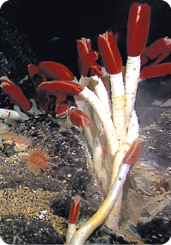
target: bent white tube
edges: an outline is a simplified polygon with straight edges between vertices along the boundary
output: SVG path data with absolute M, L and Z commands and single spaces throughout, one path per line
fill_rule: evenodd
M 76 232 L 76 223 L 68 223 L 68 228 L 66 238 L 66 244 L 69 244 L 73 236 Z
M 111 116 L 110 106 L 110 102 L 109 98 L 108 93 L 104 84 L 102 80 L 96 76 L 92 76 L 91 79 L 92 84 L 94 88 L 95 92 L 98 97 L 102 102 L 106 109 L 109 115 Z
M 114 205 L 118 197 L 124 183 L 125 183 L 127 175 L 129 171 L 131 166 L 128 164 L 123 163 L 120 168 L 118 175 L 115 182 L 112 187 L 107 197 L 100 208 L 98 210 L 81 228 L 77 231 L 71 240 L 70 244 L 74 244 L 74 245 L 78 244 L 79 245 L 84 244 L 87 239 L 92 233 L 108 216 L 113 208 Z
M 97 96 L 91 90 L 86 87 L 78 94 L 87 101 L 98 115 L 103 125 L 104 130 L 106 137 L 109 149 L 110 154 L 113 156 L 114 156 L 117 150 L 118 146 L 118 140 L 115 127 L 111 118 L 107 112 L 103 104 Z
M 17 111 L 19 112 L 12 110 L 4 109 L 0 109 L 0 118 L 5 119 L 7 119 L 19 121 L 24 121 L 29 119 L 29 117 L 24 113 Z

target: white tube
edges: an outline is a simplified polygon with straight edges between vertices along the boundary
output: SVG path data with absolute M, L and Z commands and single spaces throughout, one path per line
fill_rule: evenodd
M 24 121 L 29 119 L 29 118 L 25 113 L 19 112 L 12 110 L 4 109 L 0 109 L 0 118 L 5 119 L 7 119 L 19 121 Z
M 114 156 L 117 150 L 118 146 L 118 140 L 115 127 L 111 118 L 107 112 L 106 109 L 103 104 L 97 96 L 91 90 L 86 87 L 78 94 L 82 97 L 87 101 L 98 115 L 103 125 L 105 136 L 106 134 L 107 144 L 108 142 L 109 151 L 112 156 Z
M 130 169 L 130 165 L 123 163 L 120 168 L 118 175 L 114 184 L 113 184 L 111 189 L 107 197 L 101 206 L 95 214 L 78 230 L 75 234 L 71 240 L 70 244 L 79 245 L 80 245 L 84 244 L 87 239 L 92 233 L 108 216 L 113 208 L 113 207 L 126 180 L 127 176 L 128 173 Z

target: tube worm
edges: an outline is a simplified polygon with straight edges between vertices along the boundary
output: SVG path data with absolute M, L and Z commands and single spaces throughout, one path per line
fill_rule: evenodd
M 58 105 L 57 103 L 56 110 L 56 117 L 66 118 L 64 117 L 66 117 L 68 113 L 69 105 L 66 101 L 64 101 L 60 102 Z
M 91 79 L 91 84 L 93 85 L 95 92 L 98 97 L 102 102 L 104 105 L 106 109 L 108 114 L 111 116 L 110 100 L 109 97 L 108 93 L 104 84 L 102 80 L 102 79 L 97 76 L 92 76 Z
M 171 39 L 168 39 L 168 37 L 164 37 L 166 38 L 161 38 L 157 40 L 145 49 L 141 55 L 141 66 L 145 65 L 149 60 L 151 60 L 155 59 L 155 60 L 151 65 L 153 66 L 157 64 L 167 57 L 171 52 Z
M 102 60 L 107 72 L 110 74 L 116 74 L 121 72 L 122 70 L 122 62 L 120 54 L 116 44 L 114 40 L 114 36 L 112 32 L 107 32 L 98 37 L 98 45 L 100 53 L 101 57 L 102 55 Z
M 84 86 L 88 86 L 90 80 L 92 84 L 96 94 L 100 100 L 101 100 L 110 116 L 110 106 L 109 97 L 105 87 L 103 83 L 100 79 L 103 74 L 104 73 L 100 71 L 101 68 L 102 67 L 95 62 L 97 60 L 98 56 L 96 52 L 92 51 L 91 50 L 91 41 L 88 39 L 82 38 L 81 40 L 77 40 L 77 46 L 79 57 L 80 72 L 81 74 L 80 84 Z M 92 149 L 93 155 L 93 156 L 98 154 L 93 153 L 97 150 L 94 147 L 94 143 L 96 139 L 93 139 L 93 135 L 95 135 L 99 125 L 100 125 L 102 129 L 102 125 L 99 119 L 95 121 L 95 126 L 92 124 L 84 129 L 84 132 L 87 138 L 89 144 Z M 91 76 L 91 79 L 89 79 L 87 79 L 88 73 L 88 71 Z M 85 110 L 86 108 L 89 112 L 89 109 L 85 102 Z M 76 97 L 76 101 L 79 109 L 79 102 Z M 93 112 L 93 116 L 94 114 L 97 119 L 96 113 Z M 98 149 L 102 149 L 100 146 Z M 101 150 L 101 154 L 103 153 Z
M 77 48 L 79 59 L 79 67 L 80 73 L 83 77 L 87 77 L 87 74 L 89 69 L 92 64 L 91 60 L 89 65 L 86 61 L 85 63 L 85 59 L 87 56 L 91 51 L 91 41 L 90 39 L 82 38 L 80 39 L 82 40 L 78 40 L 76 41 L 77 43 Z M 95 51 L 94 54 L 94 59 L 95 57 L 94 61 L 95 63 L 95 61 L 98 57 L 97 53 Z
M 14 83 L 6 77 L 1 77 L 0 80 L 2 82 L 0 86 L 5 94 L 7 95 L 12 102 L 21 108 L 24 112 L 28 112 L 31 109 L 30 104 L 26 97 L 24 95 L 21 89 Z
M 108 216 L 112 210 L 115 203 L 126 180 L 128 174 L 131 167 L 135 164 L 137 160 L 140 155 L 142 146 L 141 145 L 141 141 L 142 140 L 139 139 L 135 140 L 130 149 L 126 154 L 122 161 L 121 167 L 120 168 L 116 179 L 109 192 L 107 197 L 96 213 L 78 230 L 72 238 L 70 242 L 70 244 L 80 244 L 78 245 L 84 244 L 87 239 L 92 233 Z
M 73 80 L 74 78 L 74 76 L 70 70 L 65 66 L 59 63 L 54 62 L 50 61 L 44 61 L 39 64 L 39 73 L 40 75 L 44 75 L 47 78 L 52 78 L 54 80 Z
M 34 75 L 38 73 L 39 72 L 39 68 L 33 64 L 29 64 L 28 67 L 28 72 L 31 78 L 32 79 Z
M 148 36 L 150 19 L 150 7 L 149 5 L 145 3 L 146 4 L 139 5 L 139 3 L 133 3 L 130 9 L 129 14 L 128 22 L 127 27 L 127 47 L 128 55 L 131 56 L 139 56 L 144 50 L 146 46 Z
M 160 64 L 155 66 L 144 67 L 141 72 L 140 75 L 140 79 L 144 80 L 149 78 L 152 77 L 164 76 L 168 74 L 171 74 L 171 63 L 162 63 L 164 64 Z
M 122 68 L 122 60 L 118 49 L 116 44 L 114 40 L 114 36 L 112 32 L 107 32 L 104 34 L 99 36 L 98 39 L 98 44 L 101 56 L 102 56 L 102 60 L 107 72 L 110 74 L 110 79 L 112 95 L 112 105 L 113 119 L 116 129 L 118 137 L 119 142 L 124 139 L 126 131 L 125 128 L 125 95 L 123 79 Z
M 104 34 L 99 36 L 98 39 L 98 44 L 103 63 L 107 72 L 110 74 L 111 95 L 112 103 L 112 107 L 113 121 L 116 128 L 117 135 L 118 139 L 118 143 L 119 145 L 123 143 L 125 138 L 126 131 L 125 122 L 125 90 L 123 81 L 122 66 L 122 60 L 119 51 L 115 42 L 113 33 L 111 32 L 107 32 Z M 111 172 L 110 177 L 110 181 L 112 181 L 112 175 L 113 175 L 117 176 L 119 168 L 119 161 L 118 163 L 117 161 L 115 165 L 113 165 L 113 158 L 110 165 L 114 166 L 112 167 L 114 168 L 110 169 Z M 108 189 L 109 187 L 114 182 L 108 184 Z M 115 173 L 112 172 L 115 171 Z M 120 204 L 121 206 L 121 201 Z M 109 170 L 109 166 L 108 169 Z
M 45 62 L 41 62 L 38 67 L 32 64 L 28 65 L 28 71 L 36 90 L 41 83 L 47 81 L 48 77 L 49 79 L 58 80 L 73 80 L 74 78 L 74 76 L 69 69 L 65 66 L 59 63 L 51 61 L 43 61 Z M 37 75 L 37 77 L 34 76 Z
M 90 72 L 91 76 L 97 75 L 98 77 L 102 77 L 103 73 L 103 72 L 100 71 L 101 68 L 102 67 L 95 62 L 98 58 L 98 56 L 97 52 L 93 51 L 91 51 L 91 43 L 90 39 L 82 38 L 80 39 L 82 40 L 77 40 L 77 49 L 79 57 L 79 63 L 80 73 L 83 77 L 87 77 L 88 75 L 89 70 L 90 68 Z
M 85 127 L 84 130 L 84 134 L 90 147 L 93 153 L 94 145 L 94 137 L 96 129 L 96 125 L 92 122 L 92 110 L 88 103 L 82 98 L 78 95 L 77 95 L 75 96 L 74 97 L 75 101 L 77 106 L 79 110 L 83 111 L 91 120 L 89 127 Z M 91 79 L 91 77 L 84 77 L 81 75 L 79 82 L 77 81 L 80 85 L 84 87 L 88 86 Z
M 89 39 L 83 38 L 82 37 L 80 41 L 79 39 L 75 42 L 77 42 L 77 49 L 80 60 L 83 60 L 91 51 L 91 40 Z
M 133 3 L 129 12 L 129 16 L 127 28 L 128 28 L 127 35 L 127 44 L 128 58 L 126 68 L 125 82 L 126 96 L 126 127 L 128 127 L 133 108 L 134 108 L 135 100 L 138 84 L 138 78 L 139 80 L 141 62 L 140 57 L 141 54 L 145 48 L 148 36 L 149 27 L 150 19 L 150 9 L 149 5 L 145 3 L 145 4 L 140 5 L 137 3 Z
M 79 216 L 80 200 L 80 196 L 76 195 L 71 207 L 69 214 L 69 220 L 67 233 L 66 238 L 66 244 L 69 244 L 73 236 L 76 232 L 76 223 Z
M 75 107 L 76 106 L 71 106 L 69 109 L 69 116 L 71 121 L 73 125 L 84 128 L 89 126 L 91 121 L 89 117 L 83 112 Z
M 73 96 L 80 93 L 83 89 L 83 87 L 76 83 L 66 80 L 62 80 L 58 81 L 44 82 L 39 85 L 37 89 L 37 92 L 44 91 L 48 93 L 48 94 L 55 95 L 55 94 L 60 95 L 68 95 Z
M 140 144 L 144 141 L 140 138 L 139 138 L 135 140 L 132 144 L 130 148 L 126 154 L 125 155 L 122 161 L 122 163 L 127 164 L 131 166 L 132 166 L 137 162 L 142 150 L 142 144 Z
M 85 127 L 84 130 L 84 134 L 92 151 L 93 151 L 94 147 L 94 137 L 96 128 L 95 124 L 94 124 L 91 119 L 91 121 L 89 127 Z M 74 98 L 76 102 L 78 109 L 84 112 L 88 117 L 92 119 L 92 114 L 91 107 L 87 104 L 85 100 L 78 95 L 77 95 L 75 96 L 74 97 Z M 86 81 L 85 79 L 81 79 L 82 81 Z M 89 79 L 88 77 L 87 79 Z
M 93 167 L 93 172 L 94 170 L 99 183 L 102 183 L 100 179 L 102 171 L 103 166 L 103 148 L 104 144 L 105 136 L 103 125 L 98 115 L 90 106 L 84 99 L 79 96 L 75 96 L 76 101 L 78 108 L 85 112 L 91 119 L 91 123 L 90 123 L 89 127 L 84 128 L 84 134 L 92 151 L 92 155 L 94 164 Z M 103 104 L 105 107 L 106 111 L 110 116 L 109 107 L 108 109 L 109 105 L 105 103 L 107 102 L 105 93 L 107 93 L 106 89 L 101 79 L 96 76 L 92 76 L 94 77 L 91 77 L 91 83 L 93 86 L 93 90 L 95 90 L 94 96 L 98 95 L 97 96 Z M 88 78 L 84 79 L 81 79 L 81 83 L 85 86 L 89 86 L 89 82 Z M 110 168 L 109 172 L 111 172 L 111 166 L 109 163 L 106 167 Z M 103 182 L 104 180 L 104 175 L 103 177 Z
M 0 109 L 0 118 L 5 119 L 17 121 L 21 121 L 21 122 L 29 119 L 29 117 L 24 113 L 17 111 L 5 109 Z
M 109 161 L 108 164 L 105 165 L 107 157 L 111 155 L 110 154 L 104 155 L 103 149 L 106 147 L 106 136 L 104 128 L 102 123 L 100 119 L 98 114 L 93 110 L 91 115 L 92 115 L 91 119 L 92 121 L 91 130 L 92 128 L 93 138 L 92 152 L 93 162 L 94 162 L 93 171 L 100 186 L 103 193 L 103 194 L 106 194 L 106 192 L 104 193 L 104 188 L 102 187 L 106 187 L 105 190 L 105 192 L 108 186 L 109 188 L 110 177 L 111 176 L 106 174 L 108 173 L 106 172 L 111 173 L 112 167 Z M 106 109 L 107 114 L 109 115 L 108 111 Z M 107 183 L 108 185 L 105 184 Z M 107 175 L 107 179 L 106 177 Z
M 131 144 L 139 137 L 139 127 L 138 118 L 136 114 L 135 110 L 133 110 L 129 125 L 127 134 L 126 135 L 125 139 L 125 143 L 119 145 L 118 150 L 114 158 L 112 165 L 113 166 L 111 180 L 110 186 L 112 186 L 116 178 L 120 167 L 122 162 L 122 160 L 126 153 L 129 149 Z M 106 225 L 111 229 L 115 231 L 118 229 L 118 224 L 120 215 L 122 199 L 122 190 L 120 194 L 120 195 L 115 204 L 112 211 L 107 219 L 106 218 L 105 225 Z
M 28 67 L 28 72 L 32 82 L 36 90 L 38 86 L 44 81 L 46 81 L 46 80 L 45 76 L 43 79 L 39 74 L 39 68 L 33 64 L 29 64 Z
M 103 73 L 99 70 L 96 69 L 102 67 L 95 63 L 94 63 L 90 60 L 91 48 L 91 44 L 90 40 L 86 39 L 80 39 L 82 40 L 77 40 L 77 47 L 80 52 L 79 56 L 81 67 L 84 68 L 86 67 L 85 65 L 87 63 L 87 68 L 91 67 L 90 69 L 90 73 L 91 77 L 89 80 L 85 77 L 82 76 L 81 79 L 80 83 L 85 86 L 89 86 L 89 82 L 93 85 L 93 89 L 98 97 L 102 102 L 105 107 L 108 114 L 110 115 L 110 103 L 108 94 L 104 85 L 100 77 L 101 77 Z M 104 130 L 101 122 L 99 119 L 98 115 L 93 111 L 91 119 L 93 120 L 93 123 L 89 125 L 91 126 L 87 128 L 85 128 L 84 132 L 87 138 L 89 144 L 92 149 L 92 151 L 94 162 L 97 160 L 96 156 L 98 155 L 98 161 L 100 158 L 101 162 L 102 160 L 99 155 L 103 155 L 103 153 L 101 145 L 100 146 L 99 144 L 97 148 L 95 143 L 100 141 L 97 138 L 97 130 L 99 133 L 99 135 L 102 135 Z M 85 108 L 89 109 L 87 105 L 85 103 Z M 100 162 L 99 161 L 96 163 L 100 165 Z M 87 73 L 83 74 L 85 76 L 87 76 Z M 95 57 L 98 58 L 98 56 Z
M 103 125 L 104 131 L 111 156 L 114 156 L 117 150 L 118 146 L 118 141 L 115 127 L 111 118 L 107 112 L 103 104 L 95 94 L 89 88 L 85 87 L 78 95 L 82 97 L 85 101 L 87 101 L 98 115 Z

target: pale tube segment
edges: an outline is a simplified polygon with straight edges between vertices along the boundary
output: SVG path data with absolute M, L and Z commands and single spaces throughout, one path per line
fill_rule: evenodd
M 109 192 L 107 197 L 99 209 L 83 226 L 76 232 L 71 241 L 70 244 L 75 244 L 79 245 L 84 244 L 87 239 L 92 233 L 108 216 L 113 208 L 114 205 L 118 197 L 123 185 L 125 182 L 129 171 L 131 166 L 128 164 L 123 163 L 120 168 L 118 175 L 114 184 Z
M 140 73 L 141 61 L 140 56 L 136 56 L 134 57 L 128 56 L 128 58 L 126 68 L 125 82 L 126 98 L 126 127 L 128 127 L 132 113 L 134 107 L 136 96 L 138 84 L 139 77 Z
M 123 80 L 123 76 L 122 72 L 115 74 L 111 74 L 110 77 L 111 88 L 112 96 L 111 94 L 112 100 L 112 110 L 114 124 L 116 128 L 117 133 L 119 142 L 124 141 L 126 132 L 125 117 L 125 109 L 126 105 L 125 96 L 125 90 Z
M 82 97 L 87 101 L 98 115 L 103 125 L 109 149 L 110 154 L 113 156 L 114 156 L 117 150 L 118 146 L 118 140 L 115 127 L 111 118 L 107 112 L 103 104 L 97 96 L 91 90 L 86 87 L 78 94 Z

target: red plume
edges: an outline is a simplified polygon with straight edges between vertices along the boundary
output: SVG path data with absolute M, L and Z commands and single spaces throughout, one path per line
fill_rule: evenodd
M 129 14 L 128 22 L 127 27 L 127 45 L 128 55 L 131 56 L 139 56 L 144 50 L 145 49 L 148 37 L 149 28 L 150 20 L 150 14 L 151 10 L 149 5 L 145 3 L 146 4 L 139 5 L 139 3 L 133 3 L 130 9 Z

